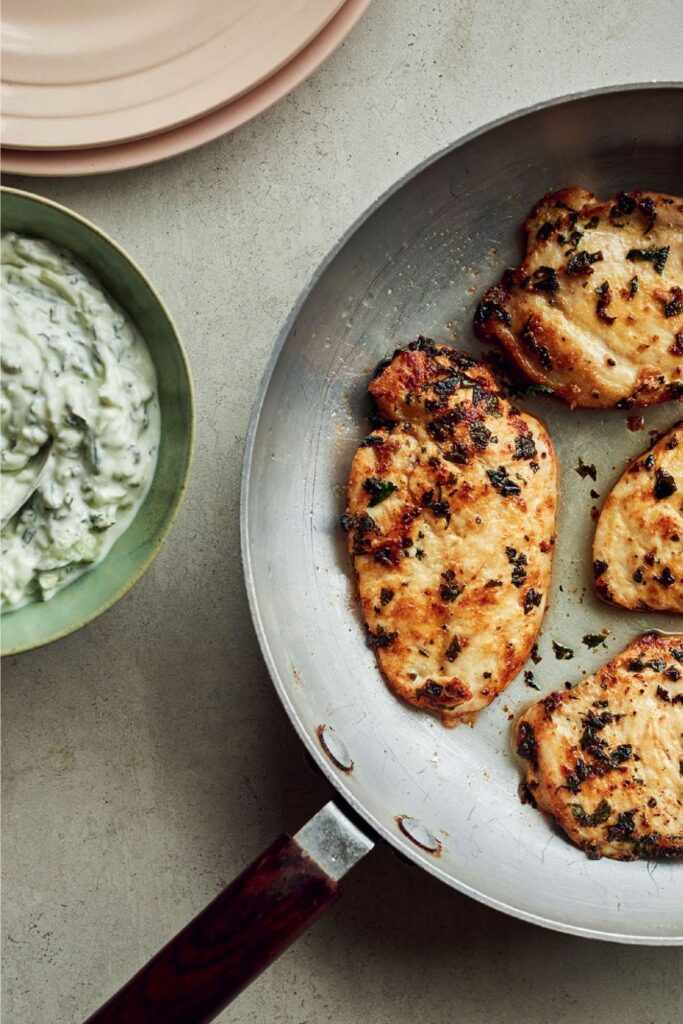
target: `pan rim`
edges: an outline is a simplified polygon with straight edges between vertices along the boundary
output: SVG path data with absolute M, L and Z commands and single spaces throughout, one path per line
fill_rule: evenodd
M 257 596 L 250 551 L 249 497 L 255 443 L 264 404 L 275 368 L 296 320 L 321 277 L 361 226 L 395 194 L 410 181 L 446 155 L 492 130 L 533 113 L 582 100 L 628 92 L 683 91 L 683 81 L 653 81 L 606 86 L 562 95 L 513 111 L 489 122 L 460 137 L 416 165 L 375 199 L 353 222 L 319 264 L 300 293 L 279 334 L 264 371 L 252 409 L 245 444 L 241 480 L 240 507 L 240 532 L 242 567 L 250 611 L 260 649 L 279 699 L 304 746 L 325 777 L 372 831 L 413 862 L 450 887 L 491 908 L 523 921 L 565 934 L 627 945 L 665 947 L 683 946 L 683 935 L 668 936 L 625 934 L 584 927 L 532 913 L 481 892 L 439 867 L 437 863 L 377 820 L 349 788 L 343 777 L 338 774 L 303 725 L 289 695 L 289 689 L 278 672 L 263 622 Z

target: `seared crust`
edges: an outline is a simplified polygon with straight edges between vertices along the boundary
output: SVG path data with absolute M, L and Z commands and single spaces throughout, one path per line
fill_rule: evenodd
M 569 188 L 542 198 L 524 224 L 527 237 L 527 255 L 520 268 L 507 272 L 501 284 L 487 291 L 475 314 L 475 330 L 482 339 L 499 341 L 532 380 L 551 389 L 575 407 L 648 406 L 683 394 L 683 199 L 652 192 L 620 193 L 607 203 L 580 189 Z
M 683 636 L 648 633 L 572 690 L 553 693 L 533 705 L 516 721 L 514 741 L 525 771 L 524 795 L 541 810 L 552 816 L 569 837 L 592 858 L 604 856 L 620 860 L 683 856 Z
M 646 609 L 683 613 L 683 420 L 647 452 L 633 461 L 609 495 L 599 518 L 593 545 L 594 573 L 597 592 L 605 600 L 630 609 Z
M 556 457 L 544 426 L 502 398 L 491 372 L 464 354 L 419 338 L 407 351 L 397 351 L 391 362 L 369 385 L 384 426 L 374 430 L 355 454 L 348 484 L 348 507 L 344 520 L 370 642 L 389 686 L 407 702 L 439 714 L 446 725 L 483 708 L 516 676 L 529 653 L 541 623 L 550 581 L 556 510 Z

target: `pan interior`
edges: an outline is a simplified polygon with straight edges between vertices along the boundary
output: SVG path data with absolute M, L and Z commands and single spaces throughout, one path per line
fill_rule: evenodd
M 345 241 L 302 300 L 281 341 L 250 438 L 245 473 L 244 508 L 245 569 L 257 628 L 275 684 L 300 734 L 331 779 L 378 830 L 405 853 L 454 886 L 513 913 L 564 930 L 625 941 L 670 944 L 683 941 L 683 866 L 671 863 L 588 861 L 542 815 L 518 800 L 519 771 L 509 746 L 510 718 L 539 695 L 525 685 L 522 674 L 471 726 L 445 730 L 437 721 L 400 703 L 386 688 L 364 640 L 340 518 L 348 469 L 357 443 L 367 431 L 366 385 L 376 362 L 420 333 L 481 354 L 470 327 L 477 298 L 522 252 L 520 225 L 534 201 L 549 190 L 575 183 L 605 197 L 637 187 L 681 194 L 683 90 L 646 87 L 597 93 L 537 109 L 489 128 L 449 150 L 390 194 Z M 533 396 L 519 403 L 546 422 L 559 454 L 561 494 L 558 543 L 550 607 L 539 644 L 542 661 L 532 667 L 542 693 L 581 679 L 646 629 L 683 630 L 682 617 L 610 610 L 593 595 L 591 576 L 592 506 L 599 507 L 628 461 L 650 444 L 648 431 L 668 428 L 681 417 L 681 405 L 673 402 L 645 411 L 645 431 L 630 432 L 625 411 L 573 411 L 551 397 Z M 354 769 L 344 772 L 323 752 L 317 734 L 322 724 L 346 747 Z M 396 821 L 407 814 L 439 842 L 440 853 L 428 853 L 409 839 Z M 587 650 L 580 638 L 608 627 L 607 650 Z M 572 661 L 558 661 L 551 650 L 553 639 L 575 651 Z M 596 467 L 596 482 L 575 472 L 579 457 Z

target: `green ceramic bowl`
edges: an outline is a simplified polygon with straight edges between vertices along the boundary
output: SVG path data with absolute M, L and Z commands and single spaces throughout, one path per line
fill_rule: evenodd
M 124 596 L 146 571 L 166 540 L 186 490 L 192 457 L 194 426 L 192 385 L 187 358 L 170 314 L 147 278 L 120 246 L 95 226 L 68 209 L 36 195 L 2 187 L 1 228 L 39 237 L 70 249 L 95 275 L 135 322 L 147 344 L 156 369 L 161 411 L 161 440 L 156 473 L 147 497 L 127 531 L 119 538 L 103 562 L 75 580 L 47 602 L 30 604 L 2 616 L 1 654 L 21 653 L 59 639 L 86 625 Z

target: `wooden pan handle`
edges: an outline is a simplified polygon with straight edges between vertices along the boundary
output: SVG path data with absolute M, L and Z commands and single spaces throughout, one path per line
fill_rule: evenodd
M 87 1020 L 86 1024 L 204 1024 L 212 1019 L 340 897 L 338 878 L 374 845 L 332 804 L 328 804 L 293 838 L 283 835 L 249 866 L 159 952 L 129 982 Z M 324 847 L 305 840 L 321 833 L 314 825 L 320 818 L 324 824 L 343 822 L 345 836 L 342 845 L 327 862 L 330 851 L 330 827 Z M 354 856 L 349 840 L 351 829 L 361 838 Z

